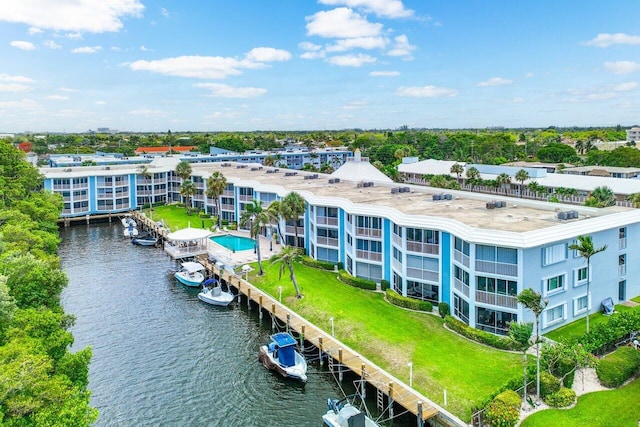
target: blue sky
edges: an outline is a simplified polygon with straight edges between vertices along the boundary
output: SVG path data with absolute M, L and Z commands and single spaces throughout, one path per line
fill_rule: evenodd
M 215 0 L 198 1 L 92 0 L 5 0 L 0 2 L 0 132 L 46 131 L 82 132 L 100 127 L 131 131 L 215 131 L 369 129 L 396 128 L 403 125 L 421 128 L 588 126 L 634 125 L 640 123 L 640 3 L 636 0 L 531 1 L 495 0 Z

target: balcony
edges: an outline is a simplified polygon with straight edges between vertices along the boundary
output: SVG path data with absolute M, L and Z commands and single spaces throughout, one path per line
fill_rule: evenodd
M 328 246 L 333 247 L 338 247 L 338 239 L 336 238 L 322 237 L 317 237 L 316 240 L 317 244 L 320 245 Z
M 469 267 L 470 263 L 470 259 L 468 255 L 463 254 L 463 253 L 456 250 L 453 251 L 454 255 L 454 260 L 463 265 L 467 267 Z
M 402 247 L 402 237 L 395 234 L 392 234 L 392 240 L 394 244 L 400 248 Z
M 469 286 L 463 283 L 463 282 L 456 278 L 455 277 L 453 281 L 454 283 L 454 289 L 455 289 L 462 293 L 464 296 L 469 297 Z
M 374 261 L 381 262 L 382 260 L 382 255 L 381 253 L 365 251 L 361 250 L 356 250 L 356 257 L 360 259 L 364 259 Z
M 504 295 L 488 292 L 476 290 L 475 297 L 476 302 L 498 306 L 513 309 L 517 309 L 517 298 L 513 296 Z
M 626 249 L 627 247 L 627 239 L 625 238 L 620 238 L 619 241 L 619 249 Z
M 425 280 L 433 282 L 439 282 L 439 273 L 420 269 L 416 268 L 407 267 L 406 274 L 407 278 L 413 278 L 421 280 Z
M 338 218 L 334 217 L 330 217 L 318 216 L 316 218 L 316 224 L 319 225 L 325 225 L 338 226 Z
M 475 264 L 475 268 L 477 272 L 482 272 L 510 276 L 517 277 L 518 273 L 518 268 L 517 264 L 510 264 L 476 260 Z
M 58 184 L 53 186 L 53 190 L 66 190 L 71 189 L 71 185 L 69 184 Z
M 221 204 L 221 210 L 230 211 L 234 211 L 234 205 L 232 204 Z
M 381 233 L 382 235 L 381 229 L 375 229 L 359 227 L 356 227 L 355 234 L 359 237 L 366 237 L 381 238 Z
M 222 194 L 223 196 L 230 197 L 235 197 L 235 194 L 233 190 L 224 190 Z
M 439 245 L 426 243 L 407 241 L 406 246 L 408 251 L 416 252 L 428 254 L 432 254 L 439 255 Z
M 394 258 L 392 260 L 392 267 L 399 273 L 403 272 L 402 271 L 402 265 L 399 261 Z
M 295 227 L 291 225 L 287 225 L 285 228 L 285 233 L 288 234 L 294 235 L 295 233 Z M 300 226 L 298 226 L 298 235 L 304 234 L 304 227 Z
M 254 199 L 253 195 L 240 195 L 239 198 L 240 201 L 252 201 Z

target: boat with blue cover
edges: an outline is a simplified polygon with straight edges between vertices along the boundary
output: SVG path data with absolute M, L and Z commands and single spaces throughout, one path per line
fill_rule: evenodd
M 223 291 L 219 283 L 215 279 L 211 278 L 203 282 L 203 287 L 202 291 L 197 295 L 200 300 L 209 304 L 221 306 L 227 306 L 234 300 L 234 296 L 231 292 Z
M 259 359 L 267 369 L 274 370 L 286 378 L 290 378 L 299 380 L 303 382 L 307 382 L 307 363 L 305 359 L 296 349 L 297 341 L 288 333 L 282 332 L 271 335 L 269 343 L 261 346 L 259 352 Z

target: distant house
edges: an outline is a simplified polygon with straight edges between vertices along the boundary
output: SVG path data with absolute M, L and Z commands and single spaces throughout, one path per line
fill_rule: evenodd
M 174 153 L 186 153 L 198 148 L 197 146 L 171 146 L 173 147 L 165 146 L 160 146 L 158 147 L 139 147 L 135 150 L 135 154 L 138 155 L 148 154 L 155 155 L 164 155 L 169 154 L 170 151 Z
M 632 127 L 632 128 L 626 131 L 627 136 L 626 141 L 636 141 L 636 142 L 640 141 L 640 127 Z

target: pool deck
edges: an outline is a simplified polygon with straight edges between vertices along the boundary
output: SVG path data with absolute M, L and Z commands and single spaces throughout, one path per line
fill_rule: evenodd
M 226 264 L 236 267 L 251 263 L 257 262 L 257 254 L 251 249 L 239 251 L 233 251 L 224 247 L 219 244 L 209 240 L 207 248 L 208 255 Z M 261 258 L 263 262 L 275 254 L 279 253 L 282 249 L 282 245 L 269 240 L 265 236 L 260 236 L 259 241 Z M 213 236 L 231 235 L 246 238 L 250 238 L 248 231 L 230 230 L 220 230 L 214 232 Z

